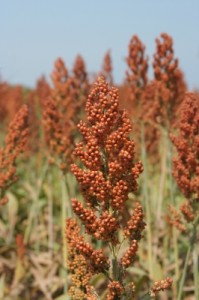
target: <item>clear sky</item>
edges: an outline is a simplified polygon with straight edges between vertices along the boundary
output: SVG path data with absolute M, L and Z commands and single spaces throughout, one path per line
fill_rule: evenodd
M 100 70 L 105 52 L 110 48 L 113 61 L 114 75 L 115 80 L 118 84 L 124 79 L 126 66 L 125 61 L 129 41 L 133 34 L 137 34 L 146 46 L 147 52 L 151 57 L 155 49 L 155 38 L 159 36 L 161 32 L 166 32 L 173 37 L 175 53 L 179 59 L 181 68 L 185 74 L 188 84 L 190 88 L 199 87 L 199 0 L 99 0 L 0 0 L 0 77 L 12 83 L 20 83 L 29 86 L 33 86 L 38 78 L 43 74 L 47 76 L 51 73 L 55 59 L 59 56 L 63 58 L 68 68 L 70 69 L 77 54 L 81 54 L 85 60 L 88 72 L 94 72 Z

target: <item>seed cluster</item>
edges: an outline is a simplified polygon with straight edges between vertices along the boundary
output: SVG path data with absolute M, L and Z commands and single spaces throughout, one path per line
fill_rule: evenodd
M 74 88 L 75 86 L 73 97 L 73 104 L 75 108 L 75 113 L 73 117 L 75 123 L 76 125 L 83 116 L 83 108 L 85 107 L 87 95 L 88 95 L 90 88 L 88 80 L 88 75 L 86 69 L 85 63 L 83 59 L 80 55 L 78 55 L 74 63 L 73 69 L 73 73 L 72 77 Z
M 80 229 L 78 225 L 75 220 L 69 218 L 66 222 L 66 231 L 65 231 L 67 243 L 68 259 L 68 260 L 67 264 L 71 274 L 71 278 L 72 284 L 70 288 L 69 289 L 69 293 L 72 300 L 81 300 L 86 298 L 87 296 L 87 291 L 90 287 L 89 282 L 92 275 L 91 271 L 90 270 L 87 265 L 86 259 L 83 255 L 79 254 L 74 246 L 76 240 L 79 236 L 80 232 Z
M 183 102 L 180 111 L 179 126 L 179 131 L 178 136 L 171 135 L 171 139 L 175 146 L 176 147 L 178 156 L 173 159 L 173 174 L 180 189 L 186 198 L 184 202 L 180 207 L 180 211 L 175 213 L 173 224 L 177 226 L 177 228 L 181 230 L 186 228 L 185 224 L 181 224 L 184 222 L 179 222 L 180 216 L 180 212 L 183 215 L 184 219 L 187 223 L 194 222 L 196 215 L 197 215 L 199 194 L 199 126 L 199 98 L 191 93 L 187 93 Z
M 121 260 L 121 264 L 122 264 L 124 268 L 128 268 L 134 261 L 136 257 L 136 255 L 138 248 L 138 241 L 136 240 L 132 240 L 130 246 L 124 254 Z
M 6 198 L 4 198 L 5 191 L 9 188 L 10 184 L 11 185 L 18 180 L 18 176 L 16 172 L 16 162 L 20 154 L 20 153 L 24 151 L 27 145 L 27 141 L 29 133 L 28 120 L 28 108 L 25 104 L 18 112 L 13 120 L 9 126 L 9 131 L 6 137 L 5 142 L 5 146 L 0 149 L 0 199 L 3 198 L 2 203 L 4 203 Z
M 87 233 L 93 235 L 97 239 L 105 241 L 116 241 L 115 234 L 119 227 L 118 222 L 114 216 L 107 211 L 104 211 L 100 218 L 97 218 L 97 217 L 92 209 L 85 209 L 82 204 L 75 199 L 73 199 L 72 202 L 72 206 L 74 211 L 78 216 L 81 220 L 85 227 Z
M 96 250 L 92 248 L 92 247 L 89 243 L 85 242 L 81 239 L 77 239 L 76 242 L 75 246 L 78 252 L 84 256 L 89 264 L 90 268 L 94 274 L 100 273 L 105 271 L 108 270 L 109 266 L 108 258 L 104 255 L 102 250 L 100 249 Z
M 49 97 L 44 101 L 43 116 L 43 121 L 45 136 L 46 143 L 48 147 L 50 154 L 54 161 L 59 165 L 64 172 L 68 169 L 68 165 L 71 161 L 71 154 L 73 147 L 72 130 L 74 129 L 74 125 L 72 122 L 72 117 L 74 114 L 74 110 L 72 98 L 73 94 L 73 86 L 66 67 L 62 59 L 58 58 L 55 63 L 55 67 L 52 73 L 51 78 L 54 85 Z M 56 161 L 58 158 L 58 162 Z
M 148 65 L 148 57 L 146 57 L 145 52 L 145 47 L 142 43 L 138 36 L 134 35 L 130 41 L 129 46 L 129 52 L 127 60 L 128 68 L 129 66 L 129 71 L 127 71 L 127 81 L 129 84 L 131 91 L 130 93 L 132 102 L 134 104 L 133 106 L 140 104 L 140 101 L 142 101 L 143 93 L 147 85 L 148 79 L 147 75 Z
M 125 236 L 129 237 L 133 240 L 140 240 L 142 237 L 142 232 L 144 229 L 146 225 L 144 221 L 143 222 L 144 215 L 142 207 L 140 203 L 138 202 L 136 202 L 136 206 L 132 215 L 130 219 L 127 224 L 126 229 L 125 227 L 124 232 Z
M 169 278 L 163 279 L 165 280 L 156 281 L 151 289 L 150 294 L 151 296 L 155 296 L 159 291 L 163 291 L 169 289 L 170 289 L 171 285 L 172 287 L 172 282 L 173 282 L 171 278 L 167 277 Z
M 170 122 L 174 120 L 179 106 L 181 104 L 185 94 L 186 86 L 184 82 L 182 73 L 178 65 L 178 61 L 174 55 L 173 45 L 173 41 L 171 37 L 166 33 L 162 33 L 160 38 L 156 39 L 156 52 L 154 56 L 154 60 L 153 65 L 154 72 L 155 82 L 152 82 L 153 89 L 155 93 L 155 100 L 152 109 L 153 110 L 152 114 L 157 115 L 156 119 L 159 123 L 163 124 L 166 120 Z
M 115 300 L 120 299 L 122 294 L 123 294 L 124 290 L 124 288 L 121 284 L 120 282 L 116 281 L 112 281 L 108 286 L 108 290 L 106 298 L 108 300 Z
M 43 107 L 43 121 L 46 143 L 50 153 L 51 158 L 50 160 L 58 165 L 63 172 L 67 171 L 71 162 L 72 151 L 74 150 L 74 138 L 76 130 L 76 126 L 82 114 L 82 108 L 85 103 L 86 96 L 89 87 L 83 59 L 79 55 L 76 59 L 73 69 L 73 74 L 70 75 L 63 61 L 60 57 L 55 61 L 55 65 L 51 77 L 53 84 L 50 94 L 44 102 Z
M 187 93 L 181 108 L 180 114 L 179 127 L 179 136 L 171 136 L 173 142 L 177 149 L 178 155 L 173 161 L 174 166 L 173 170 L 173 174 L 176 180 L 179 187 L 185 196 L 191 199 L 199 199 L 199 99 L 194 95 L 190 93 Z
M 156 127 L 152 126 L 154 119 L 154 109 L 153 109 L 155 102 L 154 87 L 148 79 L 148 58 L 145 53 L 145 47 L 141 41 L 137 36 L 133 36 L 130 42 L 129 47 L 128 56 L 126 60 L 128 66 L 128 70 L 126 73 L 126 80 L 128 88 L 128 91 L 125 96 L 128 101 L 126 105 L 131 114 L 131 115 L 135 116 L 133 120 L 134 124 L 134 131 L 135 135 L 134 137 L 138 151 L 141 152 L 140 146 L 142 138 L 140 129 L 144 125 L 144 137 L 148 156 L 153 159 L 155 155 L 157 158 L 157 151 L 158 131 Z M 153 143 L 150 142 L 153 140 Z
M 185 233 L 186 231 L 186 227 L 183 223 L 182 217 L 178 210 L 173 206 L 171 205 L 169 205 L 169 216 L 168 214 L 167 219 L 169 223 L 169 224 L 177 228 L 180 232 Z
M 194 213 L 194 211 L 192 205 L 191 206 L 190 201 L 186 200 L 180 207 L 180 209 L 186 221 L 189 222 L 193 221 L 195 216 Z
M 85 203 L 80 202 L 76 199 L 72 199 L 72 206 L 74 213 L 78 216 L 81 221 L 86 233 L 90 236 L 89 241 L 101 240 L 104 244 L 103 249 L 96 249 L 82 237 L 75 238 L 74 246 L 78 254 L 83 255 L 87 262 L 87 264 L 93 274 L 102 273 L 106 276 L 112 274 L 113 262 L 110 258 L 113 253 L 111 249 L 116 253 L 122 238 L 127 240 L 127 246 L 123 255 L 119 255 L 114 259 L 115 263 L 118 267 L 119 273 L 123 272 L 132 264 L 135 259 L 138 248 L 138 242 L 142 237 L 141 233 L 145 227 L 143 210 L 140 203 L 136 203 L 136 206 L 132 216 L 126 220 L 127 210 L 126 203 L 129 192 L 136 192 L 137 188 L 137 180 L 143 169 L 141 161 L 134 163 L 135 150 L 135 146 L 133 141 L 129 137 L 132 128 L 128 117 L 126 111 L 119 109 L 118 92 L 116 88 L 110 88 L 102 76 L 96 82 L 93 89 L 89 95 L 86 106 L 87 122 L 80 121 L 78 127 L 83 137 L 83 141 L 77 144 L 74 154 L 81 160 L 81 167 L 76 164 L 71 164 L 71 170 L 76 177 L 80 185 L 81 191 L 84 197 Z M 117 297 L 128 287 L 123 287 L 122 279 L 113 280 L 108 287 L 107 299 L 120 299 Z M 104 254 L 109 252 L 109 256 Z
M 1 77 L 0 82 L 0 118 L 1 124 L 8 126 L 8 125 L 14 118 L 17 113 L 20 109 L 24 102 L 23 101 L 23 96 L 24 92 L 23 91 L 23 87 L 19 85 L 13 86 L 12 86 L 6 82 L 1 81 L 2 79 Z M 2 127 L 1 130 L 3 129 Z

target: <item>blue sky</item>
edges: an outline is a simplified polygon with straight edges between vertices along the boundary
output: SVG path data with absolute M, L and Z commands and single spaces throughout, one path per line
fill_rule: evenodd
M 175 53 L 179 59 L 181 68 L 184 72 L 190 88 L 199 88 L 199 0 L 193 0 L 99 0 L 4 0 L 0 0 L 0 77 L 12 83 L 20 83 L 29 86 L 33 86 L 38 78 L 43 74 L 47 76 L 51 73 L 55 59 L 60 56 L 64 59 L 68 68 L 70 69 L 77 54 L 84 56 L 88 72 L 94 72 L 100 70 L 105 52 L 110 49 L 112 54 L 115 81 L 119 83 L 124 79 L 126 67 L 125 61 L 129 41 L 133 34 L 137 34 L 146 46 L 147 53 L 152 57 L 155 50 L 155 38 L 159 36 L 161 32 L 167 32 L 173 37 Z

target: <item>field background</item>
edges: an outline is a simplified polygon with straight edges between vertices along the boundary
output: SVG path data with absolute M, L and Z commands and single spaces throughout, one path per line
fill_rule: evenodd
M 84 5 L 79 1 L 60 1 L 52 2 L 1 1 L 0 23 L 3 29 L 1 40 L 0 79 L 0 299 L 7 300 L 62 299 L 81 299 L 81 295 L 71 296 L 71 288 L 74 284 L 67 262 L 66 218 L 71 217 L 75 218 L 71 205 L 71 199 L 76 198 L 84 203 L 81 186 L 71 171 L 71 162 L 83 167 L 74 152 L 75 145 L 83 139 L 77 124 L 82 120 L 87 121 L 88 115 L 85 110 L 88 97 L 98 77 L 103 76 L 110 87 L 115 86 L 118 90 L 120 109 L 126 109 L 132 128 L 130 137 L 135 143 L 134 162 L 141 161 L 144 169 L 138 179 L 138 190 L 129 194 L 126 206 L 127 215 L 132 215 L 137 201 L 142 204 L 146 226 L 139 244 L 137 259 L 127 270 L 127 281 L 136 283 L 132 299 L 150 299 L 149 292 L 157 280 L 163 280 L 169 277 L 174 281 L 171 288 L 156 295 L 156 299 L 199 300 L 199 280 L 198 213 L 199 159 L 198 155 L 199 117 L 198 113 L 199 107 L 198 79 L 199 75 L 199 42 L 196 38 L 198 25 L 198 1 L 191 1 L 191 5 L 178 1 L 161 4 L 157 1 L 128 1 L 124 2 L 104 1 L 94 3 L 86 0 Z M 107 281 L 101 273 L 92 277 L 91 282 L 100 297 L 92 299 L 121 299 L 119 298 L 107 298 Z M 103 241 L 92 240 L 94 246 L 99 249 L 104 247 Z M 82 231 L 84 226 L 79 221 Z M 125 251 L 128 245 L 123 245 Z

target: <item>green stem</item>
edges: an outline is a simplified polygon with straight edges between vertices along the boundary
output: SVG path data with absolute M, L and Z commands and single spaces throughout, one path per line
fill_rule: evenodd
M 183 269 L 182 276 L 180 281 L 178 295 L 177 300 L 181 300 L 182 298 L 184 284 L 187 270 L 189 260 L 191 252 L 193 249 L 194 245 L 196 241 L 196 228 L 198 224 L 199 219 L 199 215 L 198 215 L 195 220 L 195 221 L 193 225 L 193 231 L 190 243 L 189 242 L 189 247 L 188 247 L 185 261 Z M 198 270 L 197 271 L 198 273 Z M 198 274 L 197 275 L 198 277 Z
M 67 250 L 65 238 L 65 224 L 67 216 L 67 205 L 69 201 L 67 200 L 69 200 L 67 196 L 68 196 L 66 184 L 65 180 L 65 176 L 64 176 L 61 171 L 60 178 L 61 176 L 61 223 L 62 241 L 62 250 L 63 264 L 66 268 L 66 270 L 63 270 L 62 275 L 62 276 L 64 279 L 64 291 L 66 295 L 68 291 L 67 272 Z
M 185 280 L 186 273 L 188 265 L 189 260 L 192 247 L 192 246 L 191 244 L 188 248 L 187 252 L 184 266 L 181 279 L 180 282 L 178 295 L 177 300 L 181 300 L 182 298 L 183 288 Z
M 198 257 L 198 253 L 197 249 L 198 245 L 195 243 L 194 247 L 193 256 L 193 261 L 194 275 L 195 295 L 195 299 L 199 299 L 199 271 L 198 267 L 199 263 Z
M 117 281 L 119 279 L 118 276 L 119 278 L 118 269 L 118 264 L 117 259 L 115 256 L 112 260 L 113 275 L 113 280 Z
M 174 189 L 172 171 L 172 145 L 167 132 L 167 136 L 168 142 L 167 140 L 168 146 L 168 156 L 167 160 L 168 166 L 169 188 L 170 198 L 171 204 L 175 206 L 176 203 L 174 193 Z M 174 226 L 172 229 L 173 233 L 174 250 L 175 266 L 175 279 L 176 277 L 174 288 L 176 295 L 177 293 L 177 288 L 176 283 L 179 279 L 180 275 L 179 264 L 179 254 L 178 247 L 177 234 L 177 230 Z M 168 131 L 169 133 L 169 128 Z
M 162 150 L 161 161 L 160 177 L 159 186 L 159 196 L 157 206 L 157 222 L 159 222 L 161 218 L 162 209 L 164 196 L 165 184 L 166 177 L 167 171 L 167 167 L 166 163 L 167 159 L 167 146 L 168 148 L 167 140 L 167 136 L 166 132 L 162 127 L 162 147 L 161 152 Z
M 48 247 L 51 253 L 52 253 L 53 245 L 53 199 L 52 190 L 50 189 L 48 189 Z M 48 182 L 50 188 L 52 185 L 52 176 L 51 172 L 49 172 L 48 177 Z
M 150 203 L 148 195 L 149 195 L 148 186 L 148 175 L 147 168 L 146 149 L 145 145 L 144 128 L 144 124 L 142 121 L 141 126 L 141 135 L 142 155 L 142 159 L 144 167 L 144 176 L 143 189 L 145 205 L 146 209 L 147 225 L 147 237 L 148 253 L 149 273 L 151 279 L 152 279 L 154 275 L 153 272 L 154 267 L 153 266 L 152 244 L 151 222 L 151 218 Z
M 33 194 L 31 193 L 32 198 L 33 202 L 32 207 L 30 210 L 30 216 L 29 214 L 28 222 L 24 236 L 24 242 L 27 244 L 29 240 L 30 235 L 33 221 L 38 218 L 38 202 L 39 198 L 42 188 L 43 183 L 47 173 L 48 167 L 48 162 L 46 161 L 44 165 L 41 173 L 41 177 L 39 178 L 39 182 L 37 188 L 37 190 Z

